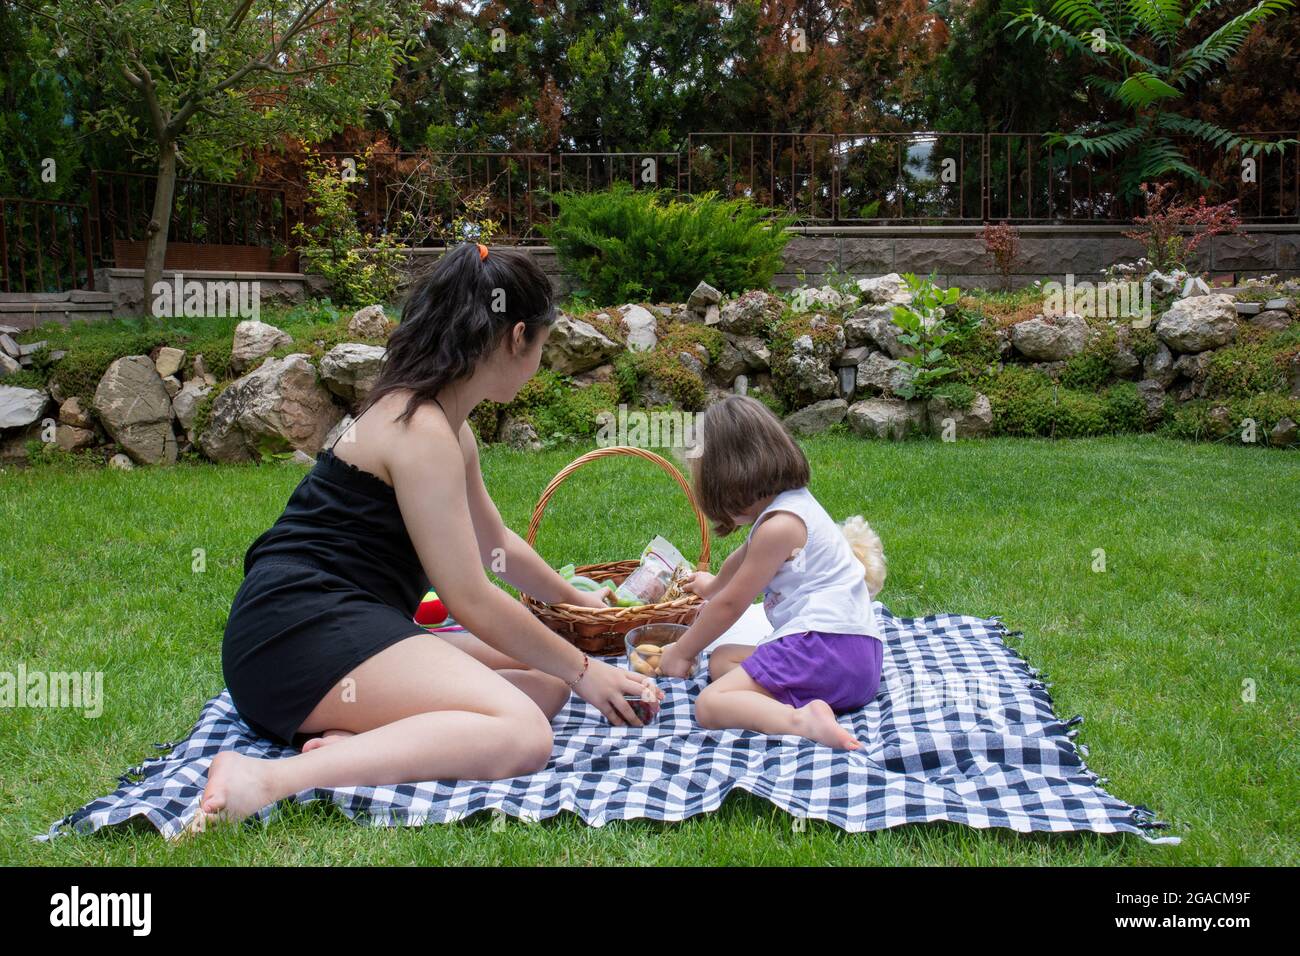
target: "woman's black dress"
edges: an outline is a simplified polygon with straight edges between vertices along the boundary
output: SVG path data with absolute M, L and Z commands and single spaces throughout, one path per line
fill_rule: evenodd
M 312 469 L 296 487 L 279 519 L 250 545 L 244 558 L 244 579 L 235 596 L 223 639 L 222 660 L 224 677 L 238 711 L 253 730 L 280 743 L 294 745 L 300 724 L 343 677 L 373 655 L 402 639 L 424 633 L 412 617 L 430 585 L 404 525 L 393 488 L 377 476 L 335 456 L 333 447 L 321 450 Z

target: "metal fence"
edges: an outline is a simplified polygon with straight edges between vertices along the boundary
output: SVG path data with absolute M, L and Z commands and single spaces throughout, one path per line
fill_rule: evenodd
M 0 197 L 0 293 L 47 293 L 79 289 L 94 290 L 93 257 L 91 250 L 91 219 L 87 206 L 78 203 Z
M 287 250 L 291 239 L 290 206 L 284 188 L 177 178 L 175 186 L 168 242 L 215 246 L 277 246 Z M 147 240 L 157 182 L 156 175 L 92 169 L 89 189 L 93 252 L 96 264 L 116 264 L 123 243 L 135 245 Z
M 389 235 L 410 246 L 428 246 L 474 238 L 474 224 L 493 219 L 496 239 L 525 244 L 545 242 L 543 227 L 555 218 L 557 192 L 602 190 L 619 181 L 685 196 L 714 191 L 726 198 L 745 197 L 793 216 L 797 224 L 823 226 L 1012 223 L 1125 224 L 1142 211 L 1121 190 L 1115 161 L 1052 144 L 1044 133 L 941 133 L 923 132 L 787 133 L 746 131 L 690 133 L 683 151 L 615 152 L 430 151 L 380 153 L 363 160 L 353 153 L 327 152 L 319 155 L 337 167 L 356 166 L 353 206 L 359 228 L 374 235 Z M 92 287 L 94 265 L 116 264 L 120 253 L 139 259 L 152 215 L 155 175 L 95 170 L 90 175 L 89 204 L 3 199 L 0 233 L 3 291 L 42 291 L 66 282 Z M 295 244 L 293 225 L 312 220 L 304 181 L 249 185 L 178 179 L 171 218 L 168 248 L 185 246 L 191 261 L 231 269 L 239 248 L 290 251 Z M 1216 202 L 1236 199 L 1242 220 L 1252 223 L 1300 223 L 1300 142 L 1270 154 L 1251 155 L 1182 142 L 1189 162 L 1209 183 L 1192 183 L 1186 193 Z M 1296 130 L 1240 134 L 1273 142 L 1300 139 Z

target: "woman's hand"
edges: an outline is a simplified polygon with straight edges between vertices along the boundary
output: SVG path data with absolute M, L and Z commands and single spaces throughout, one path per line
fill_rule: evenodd
M 712 596 L 715 589 L 716 576 L 706 571 L 695 571 L 683 577 L 681 585 L 683 590 L 693 593 L 706 600 Z
M 659 668 L 661 675 L 668 677 L 686 678 L 690 676 L 696 660 L 678 649 L 678 642 L 673 642 L 664 649 L 660 657 Z
M 586 671 L 574 686 L 575 693 L 598 709 L 614 726 L 629 725 L 642 728 L 642 723 L 636 716 L 624 695 L 640 698 L 646 688 L 645 679 L 627 671 L 590 658 Z M 659 700 L 663 700 L 664 692 L 658 689 Z

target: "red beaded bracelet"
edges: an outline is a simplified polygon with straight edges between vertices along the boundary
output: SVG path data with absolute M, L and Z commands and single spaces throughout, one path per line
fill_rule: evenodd
M 585 654 L 583 656 L 584 660 L 582 672 L 574 680 L 565 682 L 571 687 L 576 690 L 576 686 L 583 678 L 587 672 L 590 660 L 589 656 Z

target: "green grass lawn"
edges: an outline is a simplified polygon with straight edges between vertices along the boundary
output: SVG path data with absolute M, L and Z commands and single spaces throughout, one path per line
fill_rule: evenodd
M 1149 436 L 1089 440 L 869 443 L 838 435 L 807 440 L 815 493 L 835 518 L 863 512 L 883 536 L 891 570 L 881 599 L 898 615 L 947 612 L 992 616 L 1026 633 L 1019 650 L 1049 677 L 1059 716 L 1086 715 L 1078 740 L 1091 748 L 1087 763 L 1121 799 L 1150 806 L 1184 838 L 1180 846 L 1149 846 L 1136 837 L 1036 835 L 936 824 L 851 835 L 815 821 L 796 833 L 787 814 L 746 793 L 732 796 L 718 812 L 673 825 L 634 821 L 590 830 L 572 815 L 537 824 L 486 819 L 409 829 L 368 829 L 321 805 L 288 808 L 268 827 L 215 833 L 181 846 L 170 846 L 152 831 L 110 831 L 38 845 L 30 837 L 76 807 L 115 788 L 118 774 L 154 754 L 151 743 L 185 736 L 204 702 L 221 689 L 220 641 L 248 543 L 274 521 L 303 471 L 292 465 L 235 466 L 193 465 L 123 472 L 56 466 L 0 471 L 0 520 L 6 535 L 0 554 L 0 669 L 104 671 L 105 706 L 98 720 L 59 709 L 0 711 L 0 864 L 694 864 L 1297 864 L 1297 624 L 1300 619 L 1300 455 L 1238 446 L 1180 443 Z M 643 461 L 592 464 L 572 477 L 548 508 L 537 547 L 554 566 L 632 557 L 649 537 L 662 532 L 695 557 L 694 520 L 672 482 Z M 564 448 L 531 455 L 493 447 L 483 452 L 485 477 L 508 524 L 523 532 L 537 496 L 552 475 L 583 449 Z M 713 567 L 743 538 L 738 533 L 715 549 Z M 1092 571 L 1097 548 L 1105 550 L 1105 573 Z M 206 571 L 191 570 L 199 548 L 206 552 Z M 1242 701 L 1246 680 L 1254 681 L 1256 700 Z

